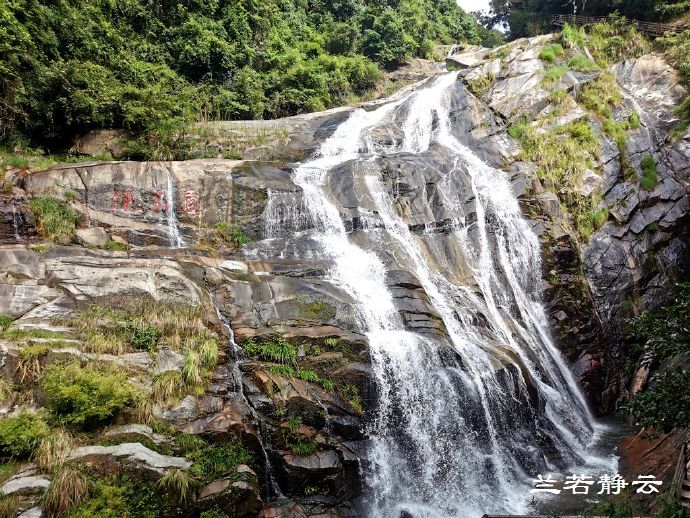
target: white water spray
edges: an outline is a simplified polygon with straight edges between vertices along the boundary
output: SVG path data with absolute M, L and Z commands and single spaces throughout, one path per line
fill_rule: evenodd
M 370 491 L 368 515 L 397 518 L 404 511 L 415 517 L 476 517 L 488 512 L 518 513 L 527 510 L 529 480 L 555 466 L 589 466 L 592 470 L 609 468 L 610 461 L 592 456 L 587 449 L 597 427 L 573 378 L 549 336 L 546 316 L 539 301 L 540 261 L 538 240 L 522 217 L 505 175 L 487 166 L 454 136 L 449 111 L 457 73 L 441 75 L 432 85 L 370 112 L 358 109 L 322 145 L 314 159 L 299 166 L 293 175 L 315 226 L 312 237 L 332 263 L 329 278 L 356 299 L 359 322 L 368 339 L 378 392 L 378 407 L 368 431 L 372 442 L 366 476 Z M 439 185 L 440 197 L 449 210 L 460 206 L 458 185 L 468 186 L 473 198 L 473 213 L 454 217 L 449 231 L 441 236 L 427 232 L 413 233 L 400 211 L 400 186 L 381 175 L 381 162 L 399 156 L 427 154 L 432 161 L 432 149 L 451 162 Z M 451 345 L 444 345 L 405 326 L 387 283 L 386 254 L 394 254 L 398 263 L 415 275 L 443 324 Z M 337 167 L 352 161 L 384 228 L 366 228 L 352 241 L 327 181 Z M 403 137 L 398 149 L 378 149 L 371 130 L 401 114 L 407 114 L 401 125 Z M 461 263 L 466 271 L 461 276 L 457 270 Z

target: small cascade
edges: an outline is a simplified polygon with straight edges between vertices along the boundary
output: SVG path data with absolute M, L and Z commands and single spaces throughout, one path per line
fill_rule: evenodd
M 176 194 L 174 182 L 171 172 L 166 169 L 166 191 L 165 193 L 167 205 L 166 215 L 169 239 L 171 248 L 180 248 L 186 245 L 180 232 L 175 209 Z
M 299 193 L 287 191 L 276 191 L 269 188 L 267 191 L 268 198 L 266 207 L 262 215 L 264 233 L 264 237 L 269 239 L 285 237 L 287 232 L 298 232 L 308 229 L 311 225 L 309 214 Z
M 227 319 L 220 311 L 214 302 L 214 307 L 217 317 L 221 324 L 228 334 L 229 346 L 231 353 L 231 357 L 235 360 L 228 363 L 231 369 L 231 373 L 234 385 L 232 391 L 240 396 L 251 412 L 254 422 L 259 430 L 257 436 L 262 454 L 264 472 L 267 483 L 265 487 L 268 493 L 262 496 L 268 498 L 282 498 L 283 495 L 277 482 L 274 476 L 274 470 L 266 450 L 264 434 L 260 426 L 261 421 L 255 409 L 245 395 L 242 380 L 242 374 L 239 368 L 238 360 L 244 358 L 244 352 L 240 346 L 236 343 L 234 332 Z M 209 291 L 209 297 L 212 302 L 214 298 Z
M 13 227 L 13 231 L 15 242 L 21 242 L 22 240 L 20 233 L 20 226 L 22 217 L 21 213 L 17 210 L 16 205 L 12 204 Z

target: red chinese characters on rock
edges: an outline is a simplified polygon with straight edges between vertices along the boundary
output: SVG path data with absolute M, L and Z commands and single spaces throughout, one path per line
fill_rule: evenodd
M 114 190 L 111 205 L 112 210 L 118 209 L 127 212 L 131 210 L 133 199 L 133 192 L 131 188 L 127 190 Z
M 196 192 L 191 189 L 187 189 L 184 194 L 183 208 L 186 213 L 192 216 L 197 216 L 200 211 L 199 202 L 199 198 Z

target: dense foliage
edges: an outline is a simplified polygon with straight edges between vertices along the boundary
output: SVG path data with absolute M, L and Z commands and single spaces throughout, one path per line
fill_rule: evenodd
M 383 68 L 394 68 L 413 56 L 430 56 L 434 43 L 478 42 L 488 33 L 451 0 L 339 0 L 331 3 L 320 0 L 56 0 L 48 3 L 35 0 L 11 0 L 0 5 L 0 141 L 25 136 L 33 143 L 51 147 L 68 143 L 75 133 L 101 127 L 125 128 L 144 135 L 163 141 L 177 139 L 180 123 L 196 119 L 273 118 L 335 106 L 374 87 Z
M 628 341 L 634 348 L 642 353 L 644 358 L 654 366 L 661 365 L 660 369 L 652 378 L 648 387 L 636 395 L 627 408 L 635 417 L 639 426 L 654 427 L 668 431 L 677 427 L 681 428 L 690 426 L 690 341 L 690 284 L 686 283 L 677 285 L 675 297 L 669 304 L 648 312 L 634 319 L 629 322 Z
M 520 2 L 501 0 L 491 0 L 492 15 L 486 18 L 486 23 L 492 25 L 496 23 L 508 23 L 512 38 L 530 36 L 552 30 L 549 24 L 549 16 L 557 14 L 573 14 L 575 8 L 578 15 L 591 16 L 605 16 L 615 13 L 633 19 L 645 21 L 665 21 L 688 15 L 690 11 L 690 1 L 686 0 L 532 0 L 524 0 Z

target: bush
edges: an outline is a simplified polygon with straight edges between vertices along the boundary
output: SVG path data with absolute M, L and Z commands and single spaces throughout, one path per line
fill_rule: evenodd
M 58 244 L 67 244 L 71 242 L 76 232 L 76 224 L 81 220 L 81 214 L 73 209 L 68 204 L 51 197 L 40 197 L 30 200 L 30 206 L 36 220 L 36 228 L 43 238 Z
M 240 443 L 235 441 L 219 444 L 208 444 L 204 442 L 194 445 L 193 449 L 185 453 L 185 457 L 194 462 L 189 472 L 201 485 L 206 484 L 224 477 L 228 477 L 232 480 L 236 478 L 235 467 L 240 464 L 250 464 L 253 458 L 250 452 Z
M 41 442 L 50 434 L 50 429 L 41 413 L 20 410 L 18 414 L 0 419 L 0 450 L 6 455 L 22 457 L 32 455 Z
M 649 387 L 635 396 L 624 408 L 635 416 L 636 425 L 643 427 L 659 428 L 668 433 L 675 428 L 683 429 L 690 426 L 690 371 L 678 369 L 661 374 L 652 379 Z
M 128 405 L 135 403 L 138 393 L 129 383 L 124 372 L 91 365 L 84 367 L 74 364 L 63 365 L 55 364 L 46 368 L 41 380 L 41 384 L 47 395 L 49 408 L 66 424 L 84 428 L 109 421 Z
M 566 23 L 563 28 L 560 34 L 562 42 L 569 48 L 573 48 L 582 47 L 584 44 L 586 36 L 582 27 L 574 27 L 567 23 Z

